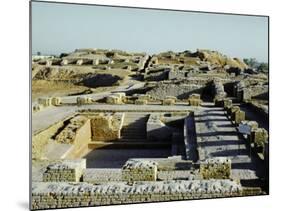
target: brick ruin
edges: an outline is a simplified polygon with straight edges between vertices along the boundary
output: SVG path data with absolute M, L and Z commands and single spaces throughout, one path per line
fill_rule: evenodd
M 154 55 L 143 53 L 132 53 L 116 50 L 90 49 L 77 49 L 76 51 L 56 57 L 33 58 L 32 81 L 43 80 L 50 81 L 63 80 L 69 83 L 88 85 L 91 89 L 95 87 L 111 86 L 110 90 L 63 95 L 41 96 L 33 101 L 32 110 L 32 195 L 31 206 L 33 210 L 42 209 L 148 202 L 256 195 L 268 194 L 268 146 L 269 142 L 268 127 L 268 76 L 251 70 L 241 59 L 231 58 L 214 51 L 204 50 L 177 52 L 165 52 Z M 123 79 L 118 79 L 122 71 L 131 73 Z M 99 79 L 103 77 L 108 80 L 105 84 Z

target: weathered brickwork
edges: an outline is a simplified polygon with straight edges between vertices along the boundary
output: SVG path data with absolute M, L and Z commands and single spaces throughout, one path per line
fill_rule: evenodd
M 55 163 L 51 164 L 48 166 L 43 174 L 43 182 L 67 182 L 65 181 L 74 182 L 79 182 L 83 173 L 83 172 L 86 168 L 86 162 L 85 158 L 80 160 L 65 160 L 62 162 Z
M 212 158 L 208 159 L 205 161 L 200 163 L 200 173 L 203 179 L 229 179 L 231 175 L 231 160 L 227 158 L 223 157 L 219 157 L 215 158 Z
M 131 183 L 135 181 L 156 181 L 157 177 L 157 163 L 153 161 L 147 160 L 129 159 L 125 164 L 122 169 L 122 179 Z
M 184 180 L 176 180 L 178 181 L 148 182 L 139 182 L 132 185 L 127 185 L 123 183 L 117 183 L 98 185 L 94 185 L 87 183 L 57 183 L 51 182 L 43 183 L 41 182 L 33 183 L 32 190 L 32 203 L 31 201 L 32 210 L 40 209 L 59 208 L 87 206 L 112 205 L 117 204 L 123 204 L 147 202 L 153 202 L 177 200 L 212 198 L 225 197 L 240 196 L 244 193 L 241 185 L 229 180 L 194 180 L 190 181 Z

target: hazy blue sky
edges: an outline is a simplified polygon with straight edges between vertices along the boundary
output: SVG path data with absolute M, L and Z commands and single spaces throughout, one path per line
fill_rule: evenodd
M 177 51 L 203 49 L 208 49 L 217 50 L 225 54 L 233 57 L 246 58 L 252 57 L 256 58 L 260 61 L 267 61 L 268 51 L 268 19 L 264 17 L 212 14 L 170 11 L 123 8 L 65 4 L 32 2 L 32 52 L 35 53 L 39 51 L 43 54 L 58 54 L 64 52 L 70 52 L 78 48 L 101 48 L 118 49 L 130 51 L 154 53 L 170 50 Z

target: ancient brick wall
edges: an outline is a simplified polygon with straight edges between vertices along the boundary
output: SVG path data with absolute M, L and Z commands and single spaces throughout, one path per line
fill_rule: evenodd
M 86 206 L 112 205 L 117 204 L 122 204 L 146 202 L 153 202 L 177 200 L 211 198 L 237 196 L 241 196 L 243 192 L 241 185 L 229 180 L 179 180 L 175 181 L 151 182 L 139 182 L 132 185 L 128 185 L 124 183 L 115 183 L 99 185 L 95 185 L 87 183 L 67 183 L 41 182 L 33 183 L 32 190 L 32 198 L 31 205 L 33 210 L 39 209 L 60 208 Z
M 102 115 L 98 115 L 90 117 L 91 121 L 92 137 L 94 141 L 111 141 L 115 140 L 120 139 L 121 135 L 121 129 L 123 124 L 124 118 L 124 113 L 114 113 L 116 114 Z
M 134 182 L 135 181 L 156 181 L 157 177 L 157 163 L 154 161 L 147 160 L 129 159 L 125 164 L 122 169 L 122 180 L 126 181 L 130 183 Z
M 84 159 L 81 159 L 77 160 L 64 160 L 63 162 L 59 162 L 48 165 L 46 169 L 43 174 L 43 181 L 46 182 L 67 182 L 65 181 L 74 182 L 79 182 L 83 173 L 83 172 L 86 168 L 86 160 Z

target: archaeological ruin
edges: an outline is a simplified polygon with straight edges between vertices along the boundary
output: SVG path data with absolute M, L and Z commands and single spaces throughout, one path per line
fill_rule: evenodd
M 269 193 L 269 89 L 268 74 L 251 69 L 242 59 L 232 58 L 215 51 L 198 49 L 195 53 L 190 51 L 176 52 L 170 51 L 152 55 L 145 53 L 131 53 L 119 50 L 91 49 L 77 49 L 73 52 L 64 53 L 59 56 L 32 57 L 32 176 L 31 205 L 33 210 L 72 207 L 122 204 L 240 196 L 265 195 Z

